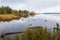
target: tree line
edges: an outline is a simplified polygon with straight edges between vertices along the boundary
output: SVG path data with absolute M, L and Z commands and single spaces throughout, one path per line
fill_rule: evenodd
M 0 9 L 0 14 L 12 14 L 17 15 L 21 17 L 25 17 L 34 16 L 35 14 L 36 13 L 32 11 L 32 12 L 27 11 L 29 10 L 14 10 L 8 6 L 1 6 Z

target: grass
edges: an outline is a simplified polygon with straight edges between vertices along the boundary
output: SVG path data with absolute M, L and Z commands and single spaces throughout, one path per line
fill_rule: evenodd
M 21 16 L 17 16 L 12 14 L 0 14 L 0 21 L 9 21 L 15 19 L 19 19 L 20 17 Z
M 22 36 L 22 40 L 60 40 L 60 30 L 56 30 L 54 29 L 50 32 L 49 32 L 47 27 L 44 28 L 39 26 L 40 27 L 36 26 L 36 27 L 27 28 L 26 31 L 25 29 L 22 35 L 24 36 Z
M 56 30 L 54 29 L 51 31 L 49 31 L 47 27 L 44 28 L 40 26 L 35 26 L 37 27 L 30 27 L 24 30 L 22 34 L 22 35 L 15 34 L 13 37 L 14 40 L 60 40 L 60 30 Z M 6 39 L 7 39 L 7 38 L 6 37 Z

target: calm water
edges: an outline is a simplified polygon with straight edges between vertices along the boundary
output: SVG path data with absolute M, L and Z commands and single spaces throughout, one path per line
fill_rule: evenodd
M 13 20 L 9 22 L 0 22 L 0 34 L 8 32 L 17 32 L 18 31 L 19 32 L 24 30 L 24 28 L 26 28 L 30 26 L 44 26 L 45 28 L 45 26 L 49 28 L 52 28 L 57 25 L 55 24 L 58 23 L 60 24 L 60 14 L 38 14 L 33 17 L 23 18 L 22 18 L 19 20 Z M 46 19 L 46 23 L 45 21 Z

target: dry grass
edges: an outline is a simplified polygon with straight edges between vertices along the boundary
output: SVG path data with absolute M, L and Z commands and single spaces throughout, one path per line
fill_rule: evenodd
M 0 20 L 3 21 L 8 21 L 14 19 L 19 19 L 21 17 L 11 14 L 0 14 Z

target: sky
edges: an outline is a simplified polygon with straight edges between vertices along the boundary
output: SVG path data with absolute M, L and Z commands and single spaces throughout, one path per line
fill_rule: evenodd
M 57 13 L 58 12 L 59 14 L 60 10 L 60 0 L 0 0 L 0 6 L 8 6 L 12 8 L 13 9 L 20 10 L 18 9 L 24 10 L 35 11 L 33 12 L 39 13 L 43 13 L 48 12 L 46 13 L 51 12 L 56 12 Z

